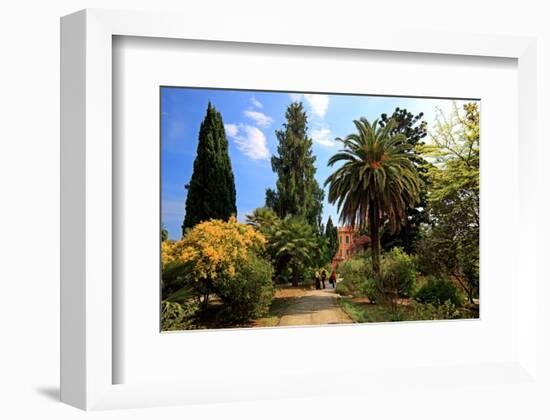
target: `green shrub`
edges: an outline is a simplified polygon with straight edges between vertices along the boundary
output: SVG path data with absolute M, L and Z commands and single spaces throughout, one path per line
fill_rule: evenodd
M 413 312 L 412 320 L 432 320 L 455 319 L 462 318 L 461 312 L 457 308 L 450 300 L 446 300 L 440 305 L 436 305 L 429 303 L 424 303 L 412 302 Z
M 361 297 L 367 297 L 371 303 L 376 303 L 379 296 L 378 288 L 377 288 L 375 280 L 371 277 L 372 278 L 364 278 L 357 289 L 356 296 Z
M 389 253 L 385 254 L 382 260 L 382 282 L 381 287 L 386 291 L 397 295 L 401 297 L 410 297 L 414 292 L 417 268 L 413 257 L 410 256 L 401 249 L 396 247 L 392 249 Z
M 370 270 L 370 263 L 366 259 L 361 256 L 355 256 L 342 262 L 338 266 L 337 270 L 338 275 L 344 279 L 350 279 L 363 278 L 369 274 Z
M 267 312 L 271 303 L 274 293 L 274 288 L 272 280 L 272 268 L 270 263 L 254 255 L 250 255 L 249 260 L 240 267 L 235 277 L 226 279 L 221 279 L 214 284 L 216 294 L 222 299 L 224 306 L 219 315 L 225 320 L 234 321 L 244 321 L 260 317 Z
M 198 310 L 198 302 L 194 299 L 189 299 L 182 303 L 173 302 L 165 300 L 161 301 L 161 329 L 164 331 L 183 330 L 192 328 L 193 323 L 193 319 Z
M 362 255 L 358 255 L 341 263 L 337 269 L 337 273 L 342 279 L 336 286 L 336 292 L 344 296 L 367 297 L 373 304 L 377 298 L 377 290 L 370 262 Z
M 447 300 L 456 307 L 462 307 L 462 300 L 458 288 L 449 280 L 442 278 L 429 277 L 426 282 L 415 294 L 415 298 L 418 302 L 426 304 L 426 303 L 438 306 L 443 305 Z

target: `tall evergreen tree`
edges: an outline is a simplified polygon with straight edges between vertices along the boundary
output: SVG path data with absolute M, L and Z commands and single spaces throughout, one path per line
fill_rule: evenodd
M 193 172 L 190 183 L 186 186 L 188 190 L 185 215 L 182 230 L 184 235 L 186 229 L 191 228 L 200 222 L 212 219 L 228 220 L 231 215 L 236 215 L 236 193 L 234 181 L 234 177 L 228 152 L 228 144 L 221 115 L 209 101 L 205 117 L 200 127 L 196 158 L 193 167 Z
M 315 179 L 316 169 L 314 165 L 316 159 L 312 152 L 312 140 L 307 135 L 307 116 L 301 102 L 296 102 L 289 105 L 285 114 L 287 122 L 283 125 L 285 129 L 276 131 L 276 136 L 278 140 L 277 155 L 272 157 L 271 162 L 273 171 L 278 175 L 276 189 L 267 189 L 266 194 L 266 206 L 272 208 L 280 218 L 284 219 L 287 215 L 301 216 L 320 233 L 321 218 L 324 193 Z
M 338 228 L 334 225 L 332 220 L 330 216 L 329 217 L 326 226 L 325 232 L 325 236 L 327 239 L 328 245 L 327 249 L 328 253 L 328 261 L 332 261 L 337 252 L 339 247 L 338 236 Z

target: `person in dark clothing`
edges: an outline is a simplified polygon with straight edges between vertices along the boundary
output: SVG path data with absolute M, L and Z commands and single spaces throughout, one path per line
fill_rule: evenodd
M 332 288 L 335 288 L 336 282 L 336 276 L 335 271 L 332 271 L 330 278 L 330 281 L 329 279 L 331 286 L 332 284 Z
M 327 275 L 326 270 L 322 270 L 321 276 L 322 288 L 325 289 L 326 287 L 325 283 Z

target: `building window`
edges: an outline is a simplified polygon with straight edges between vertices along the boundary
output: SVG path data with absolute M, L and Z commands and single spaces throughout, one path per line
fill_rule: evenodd
M 346 243 L 349 244 L 349 235 L 346 235 Z
M 350 251 L 348 248 L 346 251 L 346 255 L 349 256 L 350 255 Z
M 342 243 L 342 236 L 339 236 L 339 242 Z

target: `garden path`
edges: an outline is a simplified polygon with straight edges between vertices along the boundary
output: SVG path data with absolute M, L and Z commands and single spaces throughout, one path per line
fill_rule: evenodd
M 331 287 L 326 289 L 308 291 L 303 295 L 295 299 L 286 309 L 284 314 L 280 319 L 278 326 L 318 325 L 329 324 L 351 323 L 353 322 L 339 306 L 337 302 L 338 296 Z

